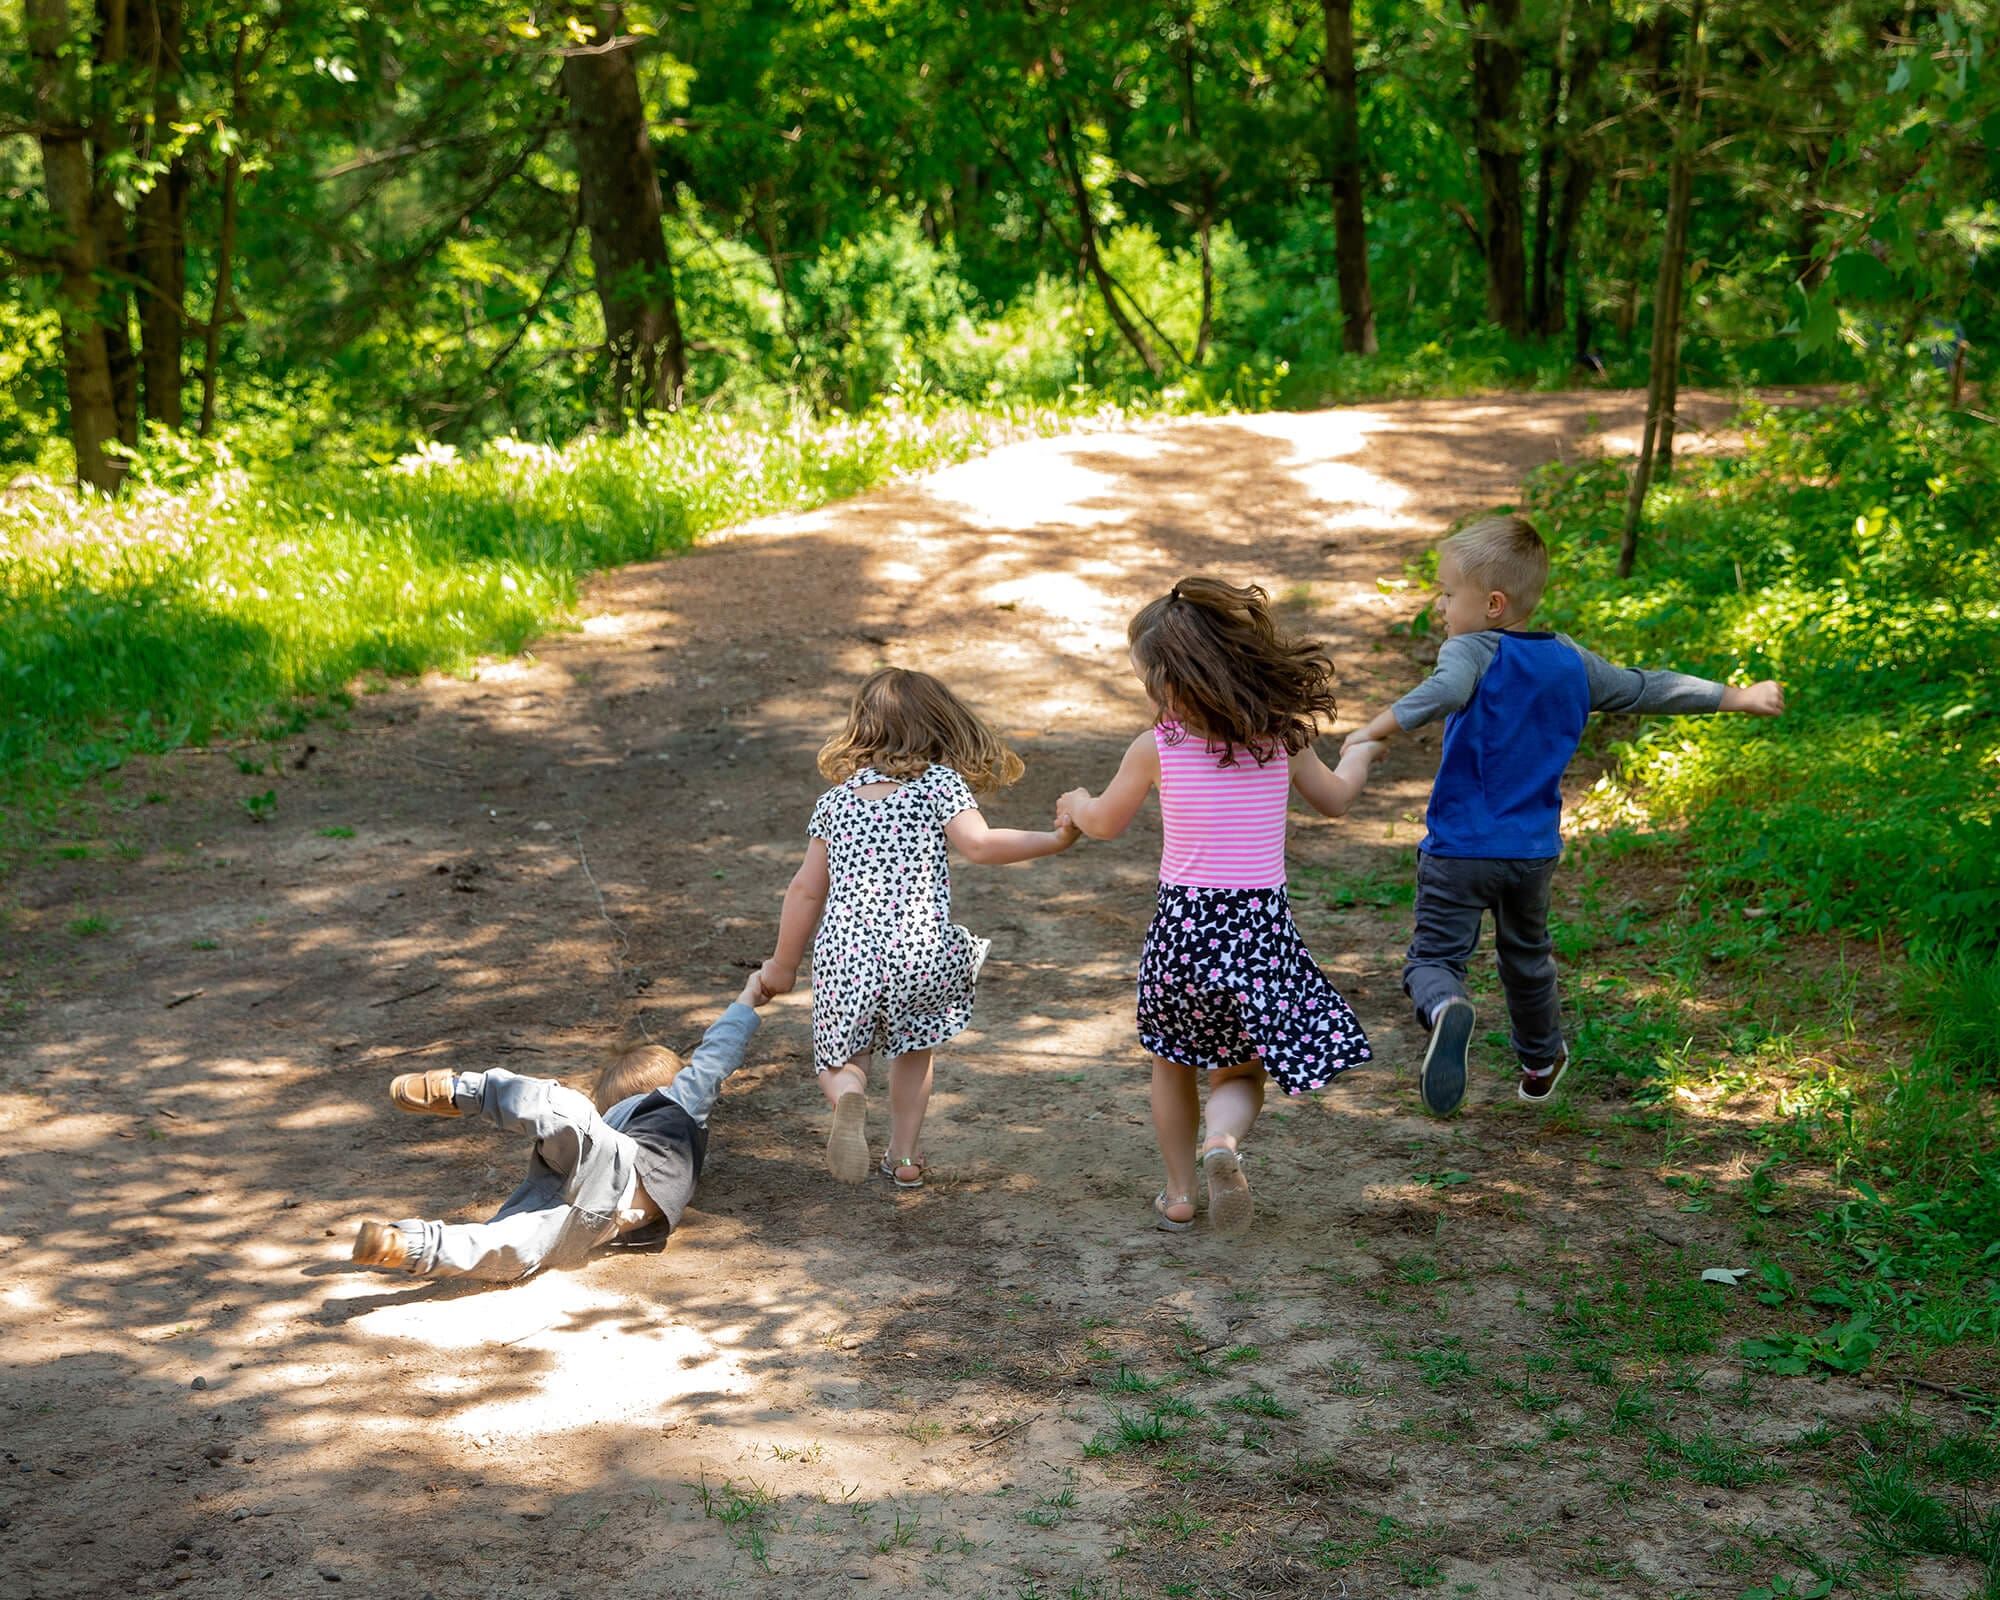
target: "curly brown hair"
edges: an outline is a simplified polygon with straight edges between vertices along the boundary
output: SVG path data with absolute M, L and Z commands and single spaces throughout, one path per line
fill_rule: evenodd
M 1263 765 L 1279 753 L 1296 754 L 1309 746 L 1323 725 L 1336 717 L 1332 661 L 1319 641 L 1283 636 L 1270 615 L 1268 593 L 1258 585 L 1237 587 L 1213 578 L 1181 579 L 1168 594 L 1148 603 L 1134 617 L 1127 632 L 1134 666 L 1164 721 L 1174 721 L 1222 750 L 1221 765 L 1233 765 L 1239 748 Z
M 914 779 L 933 763 L 954 768 L 973 790 L 983 792 L 1009 785 L 1023 775 L 1023 763 L 973 711 L 937 678 L 919 671 L 885 667 L 866 678 L 855 692 L 845 727 L 822 747 L 817 758 L 820 772 L 830 781 L 841 782 L 863 768 L 874 768 L 890 779 Z
M 627 1046 L 615 1053 L 599 1074 L 592 1096 L 593 1103 L 600 1114 L 633 1095 L 668 1086 L 685 1064 L 677 1053 L 663 1046 L 643 1043 Z

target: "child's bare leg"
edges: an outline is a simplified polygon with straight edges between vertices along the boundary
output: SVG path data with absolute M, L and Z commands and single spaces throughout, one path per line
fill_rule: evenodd
M 1194 1218 L 1195 1143 L 1199 1114 L 1199 1104 L 1195 1068 L 1156 1057 L 1152 1069 L 1151 1103 L 1156 1136 L 1166 1169 L 1164 1216 L 1175 1222 L 1189 1222 Z
M 827 1170 L 840 1182 L 861 1183 L 867 1175 L 870 1153 L 866 1131 L 866 1088 L 868 1056 L 864 1051 L 839 1067 L 819 1074 L 822 1089 L 834 1111 L 825 1151 Z
M 865 1092 L 867 1081 L 866 1069 L 869 1057 L 861 1054 L 840 1067 L 818 1074 L 818 1080 L 829 1106 L 837 1106 L 843 1094 Z
M 1207 1134 L 1203 1144 L 1201 1163 L 1207 1179 L 1210 1226 L 1227 1238 L 1244 1234 L 1252 1222 L 1254 1210 L 1250 1189 L 1237 1156 L 1237 1145 L 1254 1124 L 1264 1099 L 1265 1073 L 1259 1064 L 1249 1062 L 1218 1070 L 1210 1075 Z
M 906 1053 L 896 1058 L 891 1065 L 889 1083 L 891 1126 L 888 1155 L 892 1165 L 906 1158 L 917 1158 L 921 1130 L 933 1084 L 933 1053 L 927 1050 Z
M 1249 1132 L 1261 1111 L 1265 1095 L 1266 1075 L 1261 1066 L 1253 1062 L 1219 1069 L 1210 1074 L 1206 1137 L 1203 1142 L 1204 1151 L 1219 1146 L 1234 1149 Z

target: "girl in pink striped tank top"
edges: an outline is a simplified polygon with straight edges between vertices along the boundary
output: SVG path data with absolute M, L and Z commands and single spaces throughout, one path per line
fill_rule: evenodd
M 1137 613 L 1129 628 L 1132 663 L 1155 708 L 1155 723 L 1132 742 L 1115 776 L 1100 796 L 1078 788 L 1059 801 L 1058 822 L 1101 840 L 1121 835 L 1153 789 L 1159 792 L 1164 835 L 1157 909 L 1142 950 L 1137 993 L 1138 1037 L 1153 1056 L 1152 1110 L 1167 1180 L 1153 1207 L 1160 1226 L 1174 1232 L 1193 1227 L 1196 1165 L 1206 1179 L 1211 1225 L 1226 1236 L 1245 1232 L 1253 1215 L 1238 1148 L 1260 1112 L 1268 1079 L 1293 1096 L 1319 1088 L 1372 1054 L 1360 1024 L 1310 955 L 1288 910 L 1284 851 L 1287 807 L 1294 792 L 1325 816 L 1345 814 L 1385 745 L 1357 741 L 1330 771 L 1311 749 L 1312 739 L 1335 715 L 1331 661 L 1319 643 L 1280 635 L 1261 587 L 1237 588 L 1213 579 L 1185 579 Z M 1198 1079 L 1209 1080 L 1206 1132 L 1197 1151 Z

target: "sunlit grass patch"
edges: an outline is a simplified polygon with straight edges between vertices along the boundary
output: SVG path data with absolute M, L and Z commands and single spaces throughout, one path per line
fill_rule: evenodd
M 567 615 L 585 573 L 683 548 L 707 531 L 768 513 L 816 506 L 894 476 L 966 458 L 1001 442 L 1116 419 L 1118 413 L 1047 404 L 882 408 L 856 416 L 759 418 L 688 412 L 618 437 L 583 437 L 558 450 L 504 438 L 469 456 L 431 446 L 385 469 L 309 468 L 217 458 L 197 469 L 140 470 L 117 502 L 53 493 L 10 497 L 0 509 L 0 786 L 59 790 L 119 764 L 129 751 L 156 751 L 260 727 L 275 707 L 331 703 L 358 679 L 461 668 L 483 654 L 510 653 Z

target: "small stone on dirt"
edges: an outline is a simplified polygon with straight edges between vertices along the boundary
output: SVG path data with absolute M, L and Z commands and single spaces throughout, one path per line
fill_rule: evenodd
M 197 1376 L 192 1381 L 190 1386 L 192 1390 L 201 1391 L 205 1390 L 209 1387 L 207 1379 L 203 1376 Z

